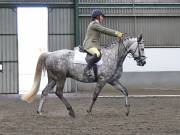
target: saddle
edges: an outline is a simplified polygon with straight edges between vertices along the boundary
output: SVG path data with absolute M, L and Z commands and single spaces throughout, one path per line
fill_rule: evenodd
M 86 65 L 87 64 L 86 57 L 87 55 L 88 57 L 88 52 L 85 52 L 87 51 L 82 48 L 84 47 L 78 47 L 80 46 L 74 48 L 75 55 L 74 53 L 74 59 L 73 63 L 78 64 L 82 64 Z M 103 62 L 101 58 L 96 64 L 97 65 L 101 65 Z
M 75 51 L 74 62 L 75 63 L 87 64 L 89 59 L 91 59 L 89 58 L 93 56 L 85 50 L 82 46 L 78 46 L 80 47 L 76 47 Z M 98 70 L 97 65 L 101 65 L 102 63 L 102 62 L 101 58 L 97 60 L 96 64 L 93 65 L 92 68 L 93 71 L 92 76 L 96 81 L 97 79 L 97 74 Z M 77 59 L 78 57 L 79 61 L 77 61 Z
M 79 46 L 79 50 L 80 52 L 84 52 L 89 53 L 81 46 Z

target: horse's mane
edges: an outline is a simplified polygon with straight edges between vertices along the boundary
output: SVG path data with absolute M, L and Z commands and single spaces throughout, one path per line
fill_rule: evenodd
M 107 43 L 102 47 L 105 48 L 109 48 L 113 47 L 113 46 L 121 43 L 125 41 L 133 38 L 134 37 L 124 36 L 121 41 L 118 41 L 116 40 L 111 43 Z
M 106 48 L 104 49 L 110 49 L 119 43 L 117 42 L 119 41 L 114 41 L 111 43 L 107 43 L 104 45 L 102 49 Z
M 104 49 L 111 49 L 115 46 L 121 44 L 126 41 L 131 39 L 134 40 L 135 40 L 135 37 L 125 36 L 124 36 L 121 41 L 118 41 L 116 40 L 111 43 L 107 43 L 101 48 Z

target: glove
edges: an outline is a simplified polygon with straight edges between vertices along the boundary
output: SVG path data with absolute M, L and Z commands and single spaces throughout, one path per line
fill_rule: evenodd
M 118 31 L 116 31 L 115 34 L 117 37 L 121 39 L 124 34 L 125 33 L 122 33 Z

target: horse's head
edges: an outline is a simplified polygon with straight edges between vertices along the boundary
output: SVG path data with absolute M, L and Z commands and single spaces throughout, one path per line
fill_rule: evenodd
M 146 59 L 144 51 L 144 41 L 142 37 L 142 34 L 140 34 L 137 38 L 131 39 L 129 40 L 131 41 L 130 44 L 129 51 L 132 55 L 134 59 L 137 63 L 138 66 L 144 66 L 146 63 Z

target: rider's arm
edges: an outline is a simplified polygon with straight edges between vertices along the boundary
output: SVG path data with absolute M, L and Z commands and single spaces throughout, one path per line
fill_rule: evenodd
M 120 37 L 121 38 L 123 34 L 124 33 L 119 32 L 109 28 L 107 28 L 103 26 L 98 23 L 93 23 L 91 27 L 92 29 L 98 31 L 107 35 L 113 36 L 116 37 Z

